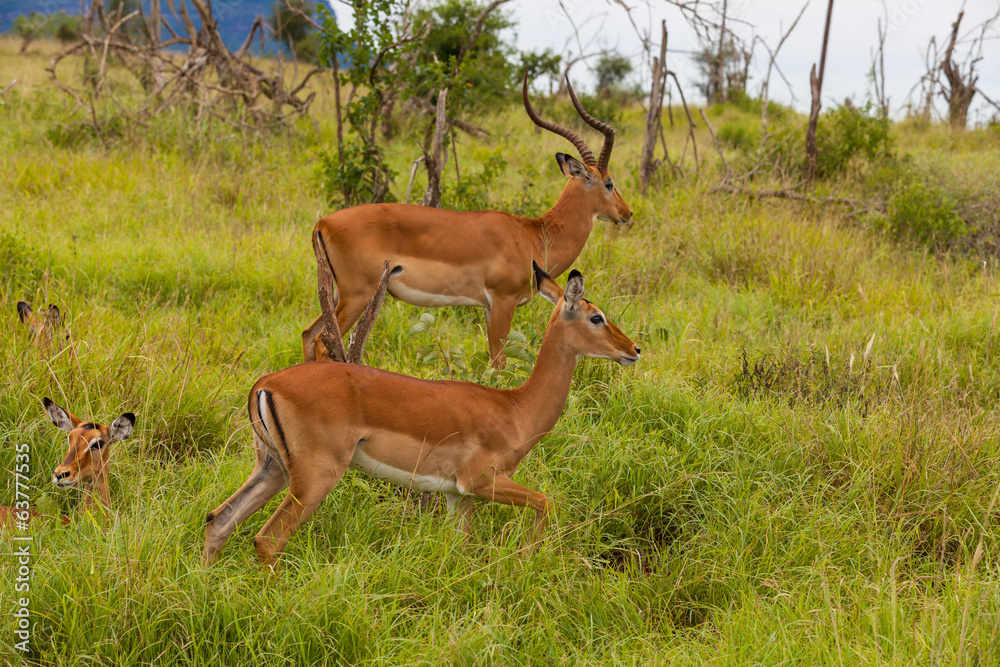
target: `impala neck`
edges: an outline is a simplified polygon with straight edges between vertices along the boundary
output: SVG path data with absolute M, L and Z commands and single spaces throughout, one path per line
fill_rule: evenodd
M 580 192 L 580 188 L 567 186 L 562 192 L 556 203 L 538 221 L 540 229 L 539 250 L 540 259 L 537 261 L 550 276 L 557 277 L 568 269 L 578 257 L 586 243 L 594 225 L 596 213 L 588 204 L 585 192 Z
M 526 440 L 518 452 L 521 458 L 555 425 L 562 413 L 568 398 L 578 355 L 565 344 L 562 328 L 549 324 L 531 376 L 525 383 L 512 391 L 517 395 L 518 414 Z
M 93 486 L 85 489 L 85 506 L 89 506 L 93 504 L 95 495 L 105 507 L 110 507 L 110 496 L 108 478 L 108 462 L 106 459 L 95 471 Z

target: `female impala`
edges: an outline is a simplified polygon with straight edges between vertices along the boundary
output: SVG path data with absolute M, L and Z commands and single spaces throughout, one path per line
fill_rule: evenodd
M 290 491 L 254 540 L 260 561 L 272 565 L 294 531 L 307 519 L 350 467 L 409 488 L 447 493 L 449 510 L 459 506 L 462 528 L 467 531 L 474 497 L 536 510 L 532 540 L 543 530 L 550 505 L 546 496 L 511 481 L 520 462 L 555 424 L 565 406 L 575 366 L 580 356 L 601 357 L 627 366 L 638 360 L 641 351 L 591 303 L 583 299 L 583 278 L 577 271 L 571 272 L 565 292 L 535 264 L 537 290 L 555 306 L 531 377 L 517 389 L 495 389 L 468 382 L 422 380 L 364 366 L 342 363 L 305 363 L 260 378 L 249 394 L 249 411 L 256 449 L 256 465 L 244 486 L 208 515 L 203 561 L 211 564 L 234 529 L 286 486 Z
M 129 438 L 135 422 L 135 414 L 125 412 L 109 426 L 84 421 L 56 404 L 46 397 L 43 402 L 47 414 L 56 427 L 68 433 L 68 453 L 63 463 L 56 467 L 53 474 L 53 482 L 60 490 L 75 487 L 94 490 L 85 495 L 85 506 L 91 506 L 95 494 L 106 507 L 110 506 L 110 497 L 108 485 L 108 475 L 111 443 Z
M 58 342 L 56 352 L 64 349 L 69 340 L 69 334 L 57 331 L 62 320 L 62 316 L 58 307 L 51 304 L 43 316 L 36 314 L 28 303 L 20 300 L 17 304 L 17 309 L 19 320 L 28 327 L 30 340 L 43 352 L 47 352 L 52 346 L 54 342 Z
M 363 205 L 344 209 L 321 219 L 314 228 L 313 241 L 317 256 L 322 252 L 334 276 L 337 289 L 336 315 L 341 333 L 345 335 L 358 318 L 378 285 L 384 260 L 392 267 L 387 292 L 410 304 L 426 307 L 466 305 L 486 308 L 489 352 L 495 366 L 504 366 L 503 341 L 510 330 L 515 308 L 527 302 L 533 294 L 531 265 L 533 260 L 555 277 L 567 270 L 583 249 L 597 217 L 625 225 L 633 214 L 616 190 L 608 165 L 614 139 L 614 129 L 593 118 L 582 108 L 571 86 L 569 92 L 578 114 L 606 137 L 598 161 L 581 138 L 570 130 L 540 118 L 529 103 L 526 75 L 522 92 L 525 109 L 534 123 L 574 143 L 584 162 L 557 152 L 557 163 L 568 180 L 555 206 L 536 220 L 497 211 L 456 212 L 405 204 Z M 326 351 L 317 338 L 324 324 L 319 316 L 303 333 L 304 360 L 308 361 L 323 357 Z

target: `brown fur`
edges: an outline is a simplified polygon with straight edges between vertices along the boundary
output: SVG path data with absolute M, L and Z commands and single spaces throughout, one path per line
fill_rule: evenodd
M 30 340 L 44 353 L 51 352 L 58 352 L 66 348 L 69 342 L 69 334 L 65 330 L 61 330 L 62 316 L 57 306 L 50 304 L 48 310 L 42 315 L 36 314 L 28 303 L 22 301 L 17 304 L 18 318 L 28 328 Z
M 43 402 L 47 414 L 55 426 L 68 433 L 68 450 L 64 461 L 53 470 L 53 483 L 60 488 L 82 488 L 92 491 L 85 494 L 84 507 L 90 507 L 96 496 L 104 506 L 110 507 L 110 496 L 108 484 L 108 471 L 113 442 L 129 438 L 135 422 L 135 416 L 131 413 L 125 413 L 108 426 L 84 421 L 45 398 Z
M 335 314 L 342 334 L 346 334 L 360 316 L 379 281 L 385 259 L 392 269 L 403 269 L 389 279 L 388 292 L 399 299 L 418 306 L 472 305 L 486 308 L 489 352 L 495 366 L 504 366 L 503 343 L 510 330 L 515 308 L 532 297 L 532 261 L 555 277 L 567 270 L 583 249 L 597 217 L 624 225 L 633 214 L 615 188 L 611 173 L 562 154 L 555 155 L 568 182 L 555 205 L 537 220 L 497 211 L 456 212 L 405 204 L 374 204 L 350 207 L 320 219 L 312 233 L 318 251 L 327 253 L 339 296 Z M 302 333 L 304 361 L 324 358 L 325 348 L 316 343 L 323 324 L 319 316 Z
M 272 565 L 294 531 L 306 520 L 340 479 L 350 465 L 403 486 L 447 492 L 450 506 L 457 506 L 466 531 L 474 497 L 536 510 L 533 538 L 544 529 L 550 504 L 544 495 L 511 481 L 520 462 L 556 423 L 566 403 L 576 362 L 580 356 L 603 357 L 626 365 L 638 360 L 640 349 L 616 327 L 605 321 L 598 307 L 582 300 L 582 277 L 574 271 L 569 280 L 576 301 L 563 300 L 563 291 L 540 269 L 537 274 L 539 292 L 556 303 L 532 376 L 517 389 L 501 390 L 467 382 L 422 380 L 366 366 L 310 362 L 261 377 L 250 392 L 249 406 L 258 461 L 246 484 L 208 515 L 203 561 L 212 563 L 235 527 L 288 485 L 289 491 L 279 507 L 254 540 L 260 561 Z

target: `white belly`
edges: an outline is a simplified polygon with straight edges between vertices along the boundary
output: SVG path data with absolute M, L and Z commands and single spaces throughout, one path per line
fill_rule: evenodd
M 454 480 L 417 474 L 412 471 L 398 469 L 376 460 L 366 454 L 364 450 L 364 445 L 359 445 L 356 449 L 350 465 L 352 469 L 358 470 L 373 477 L 385 480 L 399 486 L 414 490 L 464 494 L 464 492 Z
M 394 297 L 410 304 L 423 307 L 466 306 L 476 306 L 485 307 L 486 303 L 464 295 L 434 294 L 409 287 L 400 280 L 390 280 L 387 289 Z

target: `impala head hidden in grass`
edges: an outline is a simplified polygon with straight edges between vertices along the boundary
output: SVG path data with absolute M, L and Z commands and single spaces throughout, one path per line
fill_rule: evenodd
M 131 413 L 124 413 L 108 426 L 92 422 L 86 422 L 46 397 L 43 402 L 46 413 L 54 425 L 67 433 L 68 451 L 64 461 L 54 469 L 52 480 L 55 486 L 60 489 L 79 488 L 93 490 L 93 494 L 88 493 L 84 501 L 88 505 L 94 501 L 91 497 L 95 494 L 106 507 L 111 503 L 108 485 L 108 472 L 112 443 L 126 439 L 131 435 L 136 417 Z
M 30 340 L 42 351 L 46 352 L 52 349 L 54 344 L 57 344 L 56 351 L 63 349 L 69 342 L 69 332 L 58 331 L 63 319 L 62 314 L 56 305 L 50 304 L 44 314 L 35 313 L 30 305 L 23 301 L 18 301 L 17 306 L 18 317 L 21 323 L 28 327 Z

